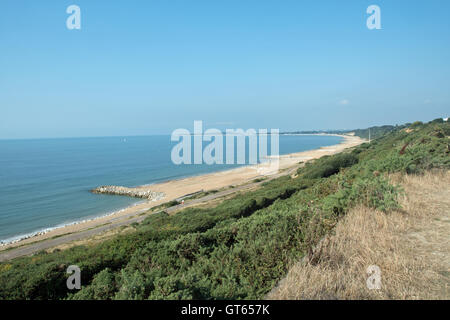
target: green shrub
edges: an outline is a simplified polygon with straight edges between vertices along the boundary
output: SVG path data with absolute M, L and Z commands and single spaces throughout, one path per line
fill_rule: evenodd
M 423 125 L 424 124 L 420 121 L 415 121 L 417 122 L 413 122 L 410 126 L 410 128 L 415 129 L 413 128 L 417 128 Z
M 346 168 L 352 166 L 358 162 L 358 158 L 355 154 L 351 153 L 342 153 L 336 155 L 322 158 L 317 160 L 313 165 L 308 165 L 304 168 L 301 168 L 299 171 L 302 175 L 303 178 L 311 179 L 324 178 L 328 177 L 339 172 L 342 168 Z
M 437 118 L 433 120 L 428 123 L 443 123 L 444 122 L 443 118 Z
M 94 300 L 92 299 L 101 300 L 108 300 L 114 297 L 115 292 L 117 289 L 115 277 L 114 273 L 108 267 L 97 274 L 94 278 L 92 282 L 89 286 L 83 286 L 81 290 L 74 294 L 71 298 L 78 300 Z
M 384 177 L 380 176 L 379 177 L 358 179 L 354 183 L 348 193 L 348 206 L 354 206 L 359 204 L 386 212 L 390 210 L 401 208 L 400 207 L 398 202 L 399 188 L 390 184 Z

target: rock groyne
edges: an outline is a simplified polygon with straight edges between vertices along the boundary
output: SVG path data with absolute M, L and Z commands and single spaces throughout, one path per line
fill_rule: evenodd
M 149 199 L 147 200 L 155 201 L 163 199 L 166 195 L 162 192 L 156 192 L 146 189 L 135 188 L 131 188 L 119 186 L 101 186 L 91 190 L 91 192 L 101 194 L 121 195 L 126 196 L 140 198 Z

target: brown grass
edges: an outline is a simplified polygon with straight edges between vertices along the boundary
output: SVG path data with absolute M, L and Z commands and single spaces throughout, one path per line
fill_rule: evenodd
M 391 181 L 402 185 L 406 193 L 401 200 L 402 210 L 392 212 L 387 214 L 363 207 L 354 208 L 337 224 L 334 235 L 324 239 L 316 249 L 316 256 L 308 258 L 292 267 L 287 276 L 266 298 L 271 299 L 449 299 L 450 269 L 450 172 L 442 173 L 428 173 L 422 176 L 391 176 Z M 381 289 L 368 289 L 366 281 L 369 276 L 366 272 L 369 265 L 377 265 L 381 271 Z

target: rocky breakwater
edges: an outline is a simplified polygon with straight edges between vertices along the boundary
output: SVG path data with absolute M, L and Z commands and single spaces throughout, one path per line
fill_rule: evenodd
M 155 192 L 147 189 L 141 188 L 131 188 L 119 186 L 100 186 L 90 191 L 98 194 L 103 194 L 120 195 L 132 197 L 148 199 L 148 200 L 155 201 L 163 199 L 166 195 L 162 192 Z

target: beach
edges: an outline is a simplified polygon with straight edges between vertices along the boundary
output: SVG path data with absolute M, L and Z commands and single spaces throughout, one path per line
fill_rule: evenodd
M 266 178 L 272 178 L 288 173 L 293 170 L 286 170 L 296 167 L 301 163 L 327 155 L 338 153 L 348 148 L 356 146 L 366 141 L 356 136 L 350 135 L 332 135 L 339 136 L 344 138 L 340 144 L 307 151 L 283 155 L 279 157 L 278 170 L 273 170 L 264 164 L 245 166 L 229 170 L 195 176 L 149 185 L 134 188 L 136 191 L 164 193 L 164 197 L 155 201 L 150 201 L 144 200 L 134 205 L 112 213 L 98 217 L 51 229 L 17 241 L 0 246 L 0 251 L 28 244 L 39 241 L 88 230 L 113 223 L 122 222 L 139 215 L 158 205 L 175 200 L 187 195 L 202 191 L 218 190 L 232 186 L 237 186 L 250 183 L 256 179 Z

